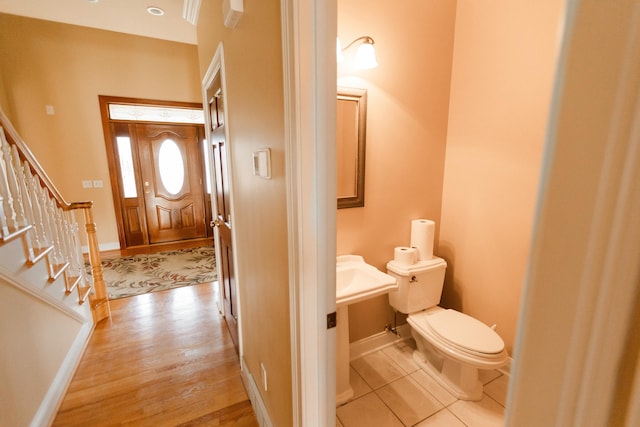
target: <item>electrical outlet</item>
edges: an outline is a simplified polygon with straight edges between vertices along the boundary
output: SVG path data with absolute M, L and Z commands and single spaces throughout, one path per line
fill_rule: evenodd
M 263 363 L 260 363 L 261 371 L 262 383 L 264 391 L 267 391 L 268 389 L 267 376 L 267 371 Z
M 93 180 L 93 187 L 96 188 L 103 188 L 103 181 L 101 180 Z
M 91 180 L 83 180 L 82 183 L 82 188 L 92 188 L 93 186 L 93 184 Z

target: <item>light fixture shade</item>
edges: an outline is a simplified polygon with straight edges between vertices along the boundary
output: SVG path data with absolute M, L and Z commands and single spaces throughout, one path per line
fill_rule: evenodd
M 376 58 L 374 44 L 367 40 L 358 47 L 355 55 L 355 59 L 356 67 L 360 69 L 367 69 L 376 68 L 378 65 Z
M 344 59 L 344 57 L 342 53 L 342 48 L 341 43 L 339 37 L 337 37 L 336 40 L 336 57 L 337 63 L 342 63 Z

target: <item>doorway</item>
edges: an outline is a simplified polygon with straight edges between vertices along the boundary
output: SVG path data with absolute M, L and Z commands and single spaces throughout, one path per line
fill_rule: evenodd
M 194 241 L 202 240 L 204 245 L 212 240 L 210 202 L 211 198 L 207 175 L 209 168 L 206 162 L 202 104 L 143 100 L 99 96 L 116 218 L 121 249 L 159 245 L 188 240 Z

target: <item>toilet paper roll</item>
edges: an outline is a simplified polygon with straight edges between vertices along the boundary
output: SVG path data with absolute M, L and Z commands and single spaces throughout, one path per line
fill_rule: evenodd
M 416 248 L 408 247 L 395 247 L 394 250 L 394 261 L 399 265 L 404 266 L 408 266 L 412 265 L 416 263 L 418 259 L 418 252 Z
M 425 260 L 429 260 L 433 258 L 433 247 L 435 227 L 435 222 L 430 220 L 422 219 L 417 219 L 411 221 L 411 247 L 418 249 L 418 260 L 422 261 Z

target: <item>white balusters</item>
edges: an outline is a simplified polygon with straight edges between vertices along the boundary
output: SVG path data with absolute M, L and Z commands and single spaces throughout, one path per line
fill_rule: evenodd
M 13 197 L 9 185 L 8 170 L 11 167 L 7 165 L 8 159 L 5 159 L 4 148 L 9 146 L 4 133 L 4 129 L 0 128 L 0 195 L 2 198 L 3 208 L 5 217 L 5 221 L 7 225 L 6 229 L 1 230 L 5 236 L 18 229 L 17 216 L 14 208 Z
M 29 162 L 24 161 L 25 183 L 30 197 L 33 216 L 33 222 L 35 238 L 34 241 L 40 253 L 51 244 L 45 228 L 42 203 L 40 196 L 41 192 L 41 188 L 37 179 L 32 173 L 28 163 Z

